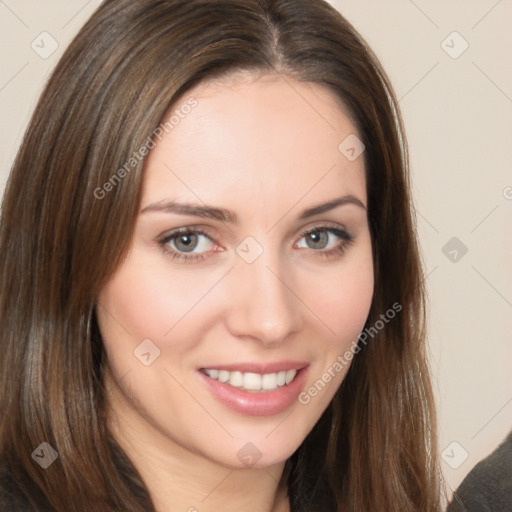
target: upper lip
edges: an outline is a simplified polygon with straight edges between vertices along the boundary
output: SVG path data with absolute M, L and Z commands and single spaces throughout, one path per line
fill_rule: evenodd
M 230 364 L 222 364 L 218 365 L 214 364 L 200 367 L 203 369 L 214 369 L 223 370 L 231 372 L 235 371 L 239 371 L 243 373 L 250 373 L 265 374 L 276 373 L 282 371 L 293 370 L 291 369 L 299 370 L 309 365 L 309 362 L 299 361 L 277 361 L 275 362 L 263 363 L 245 362 Z

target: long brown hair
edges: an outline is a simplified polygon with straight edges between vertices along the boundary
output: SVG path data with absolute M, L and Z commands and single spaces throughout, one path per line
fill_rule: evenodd
M 31 120 L 8 181 L 1 214 L 0 249 L 1 401 L 0 452 L 4 475 L 18 496 L 38 510 L 119 512 L 155 510 L 139 474 L 107 430 L 102 368 L 106 364 L 95 314 L 95 296 L 126 254 L 138 211 L 144 159 L 140 159 L 106 194 L 97 192 L 149 139 L 170 107 L 195 84 L 241 70 L 268 71 L 325 86 L 350 109 L 365 147 L 369 220 L 373 246 L 375 289 L 367 326 L 373 326 L 395 302 L 402 311 L 367 343 L 362 343 L 345 380 L 316 426 L 284 466 L 293 512 L 439 511 L 440 488 L 434 408 L 425 351 L 424 289 L 409 191 L 407 148 L 398 106 L 389 82 L 376 57 L 355 30 L 333 7 L 321 0 L 106 0 L 88 21 L 65 52 L 49 80 Z M 58 452 L 58 460 L 43 471 L 30 454 L 45 441 Z

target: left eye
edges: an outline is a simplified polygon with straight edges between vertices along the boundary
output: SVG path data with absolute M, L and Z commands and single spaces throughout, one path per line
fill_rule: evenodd
M 164 244 L 170 246 L 170 248 L 183 253 L 192 253 L 196 252 L 200 253 L 211 249 L 214 244 L 207 235 L 201 233 L 188 231 L 184 232 L 178 233 L 168 237 Z
M 299 242 L 298 247 L 319 250 L 328 250 L 334 248 L 339 244 L 339 239 L 348 241 L 350 237 L 341 230 L 333 228 L 317 228 L 303 234 L 301 239 L 305 242 Z

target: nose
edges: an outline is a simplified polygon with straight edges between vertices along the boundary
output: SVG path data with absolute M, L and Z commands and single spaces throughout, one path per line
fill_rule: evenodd
M 301 302 L 294 293 L 294 280 L 291 272 L 284 262 L 280 262 L 275 258 L 265 257 L 265 252 L 254 263 L 247 263 L 241 259 L 235 263 L 235 268 L 230 273 L 231 307 L 227 308 L 227 327 L 232 335 L 257 341 L 269 347 L 279 345 L 293 334 L 302 328 Z

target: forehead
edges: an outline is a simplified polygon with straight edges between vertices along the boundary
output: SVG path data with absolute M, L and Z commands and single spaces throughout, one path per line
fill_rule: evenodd
M 164 199 L 200 201 L 208 203 L 230 202 L 231 207 L 245 207 L 252 211 L 264 208 L 277 214 L 284 204 L 291 205 L 306 194 L 311 202 L 332 198 L 342 194 L 355 194 L 365 201 L 365 182 L 363 157 L 350 161 L 339 149 L 340 143 L 349 136 L 357 135 L 357 130 L 342 103 L 331 91 L 321 85 L 303 82 L 279 75 L 241 75 L 204 82 L 190 90 L 168 112 L 163 122 L 173 119 L 172 129 L 159 140 L 146 161 L 144 183 L 143 203 Z

